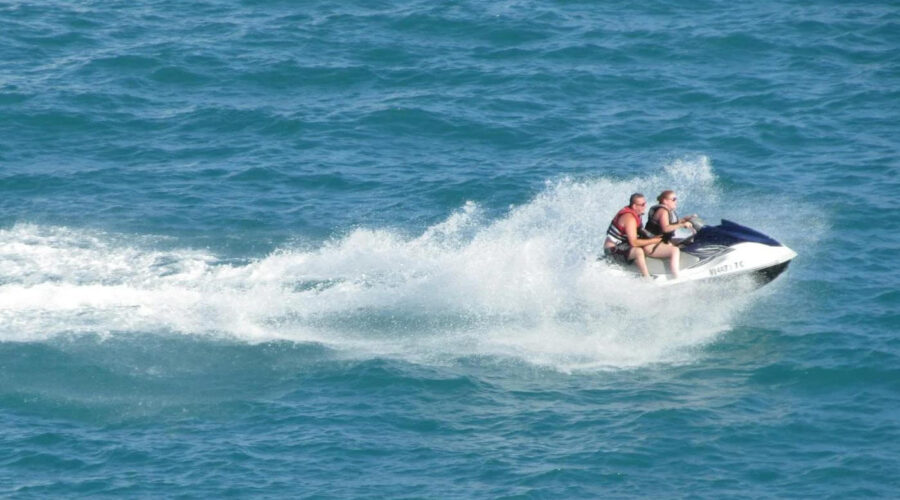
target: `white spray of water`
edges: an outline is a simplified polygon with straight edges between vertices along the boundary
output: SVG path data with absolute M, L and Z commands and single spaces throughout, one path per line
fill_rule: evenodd
M 691 210 L 718 210 L 719 198 L 710 164 L 703 158 L 671 162 L 658 176 L 620 181 L 607 179 L 552 182 L 530 203 L 514 208 L 500 220 L 485 220 L 476 203 L 468 203 L 441 223 L 412 238 L 390 230 L 360 229 L 311 251 L 284 249 L 249 263 L 231 264 L 205 252 L 193 250 L 159 251 L 150 244 L 125 243 L 117 237 L 63 228 L 21 224 L 0 233 L 0 341 L 38 341 L 61 334 L 147 332 L 225 337 L 251 343 L 276 339 L 321 343 L 355 356 L 393 356 L 417 362 L 439 363 L 473 355 L 510 358 L 562 370 L 627 367 L 691 360 L 693 348 L 714 339 L 750 303 L 752 296 L 713 288 L 659 289 L 615 273 L 596 261 L 609 219 L 633 191 L 643 190 L 651 200 L 662 189 L 675 188 L 683 205 L 695 203 Z

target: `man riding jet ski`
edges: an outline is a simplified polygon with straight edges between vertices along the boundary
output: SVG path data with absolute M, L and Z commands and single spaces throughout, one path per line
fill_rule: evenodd
M 606 257 L 626 264 L 633 264 L 644 277 L 649 276 L 646 257 L 669 258 L 670 262 L 669 268 L 674 278 L 677 278 L 679 270 L 679 249 L 667 241 L 662 241 L 667 237 L 650 235 L 644 230 L 641 218 L 646 206 L 646 200 L 642 193 L 633 193 L 629 200 L 629 205 L 621 209 L 614 217 L 607 230 L 607 237 L 604 243 L 604 253 Z
M 653 277 L 659 284 L 668 284 L 751 275 L 760 286 L 771 281 L 785 270 L 796 253 L 773 239 L 757 231 L 724 219 L 719 226 L 706 226 L 695 216 L 679 219 L 675 213 L 673 204 L 677 199 L 670 190 L 660 195 L 660 205 L 651 208 L 651 216 L 646 229 L 640 226 L 643 196 L 632 195 L 632 204 L 622 209 L 614 218 L 608 231 L 604 251 L 608 261 L 625 270 Z M 689 228 L 696 233 L 682 241 L 673 239 L 676 228 Z M 668 265 L 657 257 L 668 256 Z M 666 248 L 667 252 L 658 252 L 658 246 Z M 623 215 L 635 221 L 630 223 Z

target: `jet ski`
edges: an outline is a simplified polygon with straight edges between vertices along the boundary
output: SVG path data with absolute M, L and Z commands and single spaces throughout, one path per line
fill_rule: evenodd
M 699 281 L 716 281 L 738 277 L 750 277 L 759 286 L 767 284 L 785 271 L 792 259 L 798 256 L 795 252 L 767 235 L 723 218 L 720 225 L 714 226 L 704 225 L 697 219 L 695 226 L 701 226 L 694 235 L 676 243 L 680 248 L 680 264 L 678 280 L 672 277 L 669 270 L 668 259 L 646 258 L 648 270 L 656 283 L 663 285 Z M 612 264 L 628 272 L 639 274 L 639 270 L 633 262 L 627 264 L 613 259 Z

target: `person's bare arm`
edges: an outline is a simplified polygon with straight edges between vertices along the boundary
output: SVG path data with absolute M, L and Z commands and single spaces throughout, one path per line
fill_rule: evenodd
M 688 227 L 691 225 L 687 218 L 681 218 L 677 224 L 669 224 L 669 213 L 667 208 L 660 208 L 656 213 L 656 219 L 662 229 L 662 232 L 666 233 L 671 232 L 683 227 Z
M 637 233 L 637 221 L 632 217 L 628 216 L 623 223 L 625 227 L 629 245 L 635 248 L 656 244 L 662 241 L 662 237 L 658 236 L 650 239 L 639 239 Z M 624 217 L 628 214 L 623 214 L 622 217 Z

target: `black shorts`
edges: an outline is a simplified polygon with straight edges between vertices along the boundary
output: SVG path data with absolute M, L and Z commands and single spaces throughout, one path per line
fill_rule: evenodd
M 632 247 L 627 243 L 618 243 L 615 247 L 604 247 L 604 254 L 607 258 L 619 263 L 627 264 L 633 261 L 635 259 L 629 257 L 630 251 Z

